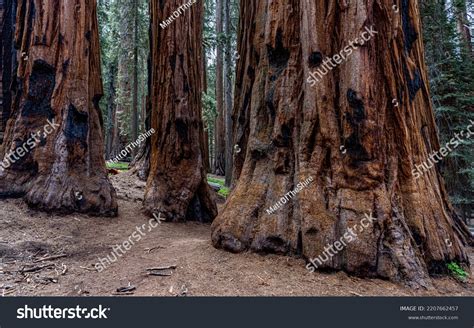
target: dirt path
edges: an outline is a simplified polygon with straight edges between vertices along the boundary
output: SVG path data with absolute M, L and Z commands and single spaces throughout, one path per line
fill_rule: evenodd
M 290 296 L 307 295 L 321 296 L 334 295 L 338 296 L 371 295 L 402 296 L 451 295 L 474 296 L 474 286 L 472 278 L 467 284 L 461 284 L 450 278 L 433 279 L 434 288 L 427 290 L 415 290 L 378 279 L 362 279 L 348 276 L 344 273 L 309 273 L 305 268 L 305 262 L 301 259 L 271 255 L 246 254 L 233 254 L 213 248 L 210 241 L 210 229 L 209 225 L 163 223 L 153 228 L 148 226 L 148 219 L 140 211 L 144 185 L 124 173 L 112 178 L 118 191 L 120 214 L 118 218 L 95 218 L 79 215 L 59 216 L 32 211 L 20 200 L 0 200 L 0 295 L 64 295 L 68 296 L 87 295 L 113 295 L 118 288 L 130 285 L 137 287 L 133 295 L 147 296 L 206 295 L 265 295 L 286 295 Z M 129 239 L 135 242 L 129 250 L 117 257 L 117 261 L 99 272 L 93 268 L 100 258 L 112 257 L 112 247 Z M 160 271 L 172 276 L 147 276 L 147 268 L 176 265 L 177 269 Z M 34 262 L 50 255 L 68 255 L 56 259 Z M 471 248 L 471 263 L 474 263 L 474 253 Z

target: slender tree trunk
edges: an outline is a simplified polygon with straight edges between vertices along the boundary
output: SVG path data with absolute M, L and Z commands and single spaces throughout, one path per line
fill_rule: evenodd
M 151 147 L 151 138 L 147 138 L 140 148 L 137 154 L 132 161 L 129 166 L 131 173 L 136 174 L 140 180 L 147 181 L 149 175 L 150 169 Z M 150 18 L 149 27 L 149 42 L 150 52 L 148 56 L 147 62 L 148 80 L 148 92 L 150 95 L 152 84 L 152 68 L 151 49 L 154 49 L 155 43 L 151 36 L 153 32 L 152 20 Z M 145 127 L 145 131 L 150 131 L 151 127 L 151 107 L 150 96 L 146 96 L 145 99 L 144 122 Z M 150 8 L 150 14 L 151 12 L 151 6 Z
M 470 22 L 467 15 L 467 0 L 453 0 L 456 14 L 456 19 L 458 32 L 461 37 L 462 47 L 464 47 L 467 55 L 473 56 L 473 52 L 472 39 L 470 27 Z
M 98 28 L 96 13 L 96 2 L 89 0 L 66 1 L 52 0 L 25 0 L 18 3 L 15 42 L 19 49 L 18 85 L 14 90 L 14 99 L 11 118 L 8 124 L 4 143 L 1 152 L 1 158 L 15 158 L 6 169 L 0 172 L 0 195 L 4 197 L 24 195 L 28 205 L 47 211 L 78 212 L 104 216 L 117 214 L 116 193 L 108 179 L 103 155 L 104 147 L 102 129 L 103 125 L 99 103 L 102 93 Z M 32 147 L 31 139 L 36 141 L 36 147 Z M 26 151 L 20 155 L 20 148 Z
M 215 150 L 215 145 L 214 140 L 215 140 L 214 136 L 215 132 L 215 120 L 210 127 L 208 131 L 208 138 L 209 152 L 209 156 L 210 168 L 212 168 L 214 167 L 215 157 L 215 153 L 214 148 Z M 211 173 L 213 173 L 213 172 L 211 169 Z
M 106 130 L 106 158 L 109 159 L 113 158 L 112 154 L 114 138 L 115 106 L 115 101 L 116 94 L 115 85 L 115 79 L 117 72 L 117 68 L 116 63 L 111 63 L 109 70 L 109 93 L 107 101 L 107 108 L 108 124 Z
M 231 35 L 232 31 L 231 24 L 232 24 L 231 17 L 231 0 L 225 0 L 225 33 L 226 37 L 225 48 L 225 133 L 226 131 L 225 140 L 225 185 L 230 187 L 232 182 L 233 156 L 233 144 L 232 146 L 233 139 L 232 132 L 233 128 L 232 121 L 232 108 L 233 104 L 232 95 L 233 73 L 232 70 L 233 64 L 232 60 L 233 56 Z
M 134 0 L 134 10 L 133 8 L 134 16 L 134 49 L 133 72 L 133 94 L 132 123 L 131 121 L 132 127 L 131 132 L 132 142 L 135 142 L 138 138 L 138 42 L 139 34 L 138 36 L 139 20 L 139 5 L 138 0 Z M 136 150 L 134 149 L 132 154 L 136 154 Z
M 224 45 L 222 41 L 223 31 L 223 20 L 224 0 L 217 0 L 216 5 L 216 33 L 218 42 L 216 48 L 216 97 L 217 115 L 215 125 L 216 132 L 215 133 L 215 152 L 214 173 L 221 176 L 225 175 L 225 118 L 224 95 L 224 87 L 223 72 L 224 68 L 223 57 L 223 53 L 222 49 Z
M 117 154 L 124 150 L 129 143 L 135 141 L 133 138 L 135 108 L 135 62 L 134 58 L 135 48 L 135 20 L 136 0 L 116 0 L 116 4 L 120 10 L 117 18 L 119 23 L 118 32 L 120 40 L 120 46 L 118 49 L 118 72 L 117 95 L 116 99 L 117 107 L 117 136 L 114 148 Z M 129 154 L 122 160 L 127 161 L 134 155 Z
M 216 137 L 217 131 L 217 116 L 218 118 L 217 114 L 214 118 L 213 127 L 214 127 L 213 131 L 214 131 L 212 140 L 213 142 L 213 154 L 212 161 L 213 173 L 216 174 L 216 170 L 215 170 L 217 163 L 216 149 L 217 147 L 217 135 Z
M 259 1 L 243 0 L 241 4 L 241 21 L 239 31 L 239 53 L 241 57 L 236 74 L 235 138 L 242 151 L 236 155 L 234 174 L 239 179 L 223 210 L 212 224 L 212 238 L 214 245 L 236 252 L 247 250 L 302 255 L 320 268 L 341 270 L 361 276 L 376 276 L 398 281 L 405 281 L 414 286 L 429 285 L 428 273 L 447 273 L 446 262 L 454 261 L 469 267 L 465 246 L 471 237 L 449 203 L 442 178 L 435 167 L 416 180 L 412 174 L 415 165 L 424 162 L 439 145 L 426 75 L 417 1 L 401 1 L 398 12 L 394 11 L 392 1 L 359 0 L 351 2 L 308 0 Z M 349 242 L 345 235 L 370 212 L 376 220 Z M 307 82 L 309 73 L 325 67 L 327 72 L 314 86 Z M 372 27 L 377 33 L 367 42 L 356 41 L 365 30 Z M 342 240 L 347 241 L 342 249 L 328 257 L 329 247 Z M 328 60 L 345 49 L 343 61 L 339 56 L 340 65 L 329 66 Z M 307 269 L 315 269 L 309 262 Z
M 149 175 L 150 167 L 151 145 L 151 141 L 148 137 L 141 145 L 136 155 L 130 164 L 129 169 L 132 174 L 136 174 L 141 181 L 146 181 Z M 149 104 L 149 98 L 145 96 L 145 108 L 144 113 L 145 121 L 144 123 L 145 127 L 145 131 L 150 131 L 151 127 L 151 104 Z
M 188 220 L 197 220 L 203 222 L 212 221 L 218 212 L 208 187 L 204 152 L 204 132 L 201 114 L 201 100 L 202 94 L 201 65 L 195 65 L 202 62 L 202 33 L 201 26 L 203 7 L 200 1 L 190 7 L 169 26 L 163 29 L 159 24 L 173 14 L 181 5 L 181 0 L 172 0 L 162 3 L 152 0 L 150 2 L 152 26 L 151 71 L 150 101 L 152 118 L 151 123 L 156 132 L 152 137 L 151 158 L 151 166 L 145 194 L 144 207 L 149 214 L 158 212 L 169 221 Z
M 204 153 L 206 169 L 206 173 L 211 173 L 211 169 L 209 146 L 209 133 L 208 135 L 209 127 L 208 122 L 205 122 L 204 131 Z M 201 81 L 203 88 L 203 93 L 207 93 L 208 89 L 207 80 L 207 63 L 206 52 L 206 48 L 203 44 L 202 57 L 202 72 Z M 201 28 L 204 30 L 204 21 L 203 19 Z
M 115 148 L 118 154 L 122 151 L 131 140 L 131 131 L 133 111 L 133 69 L 129 68 L 133 65 L 128 52 L 119 54 L 118 77 L 118 86 L 117 116 L 117 135 Z M 132 42 L 132 40 L 128 40 L 128 42 Z
M 147 96 L 145 91 L 142 95 L 141 105 L 140 120 L 139 119 L 141 128 L 147 132 L 145 123 L 147 114 L 146 109 L 146 102 Z M 142 81 L 142 88 L 145 89 L 146 89 L 146 79 L 143 83 Z
M 204 156 L 206 167 L 206 173 L 211 173 L 210 166 L 209 147 L 209 139 L 208 128 L 205 127 L 204 134 Z
M 113 118 L 113 123 L 112 136 L 113 134 L 112 141 L 112 157 L 116 157 L 121 150 L 120 137 L 120 122 L 119 118 L 121 113 L 119 109 L 120 107 L 116 102 L 115 106 Z

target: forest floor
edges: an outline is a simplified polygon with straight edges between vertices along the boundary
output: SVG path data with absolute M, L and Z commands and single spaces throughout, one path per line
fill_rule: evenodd
M 304 259 L 272 255 L 262 255 L 250 253 L 234 254 L 213 248 L 210 239 L 210 226 L 196 223 L 161 223 L 154 228 L 146 229 L 141 238 L 123 256 L 100 272 L 94 269 L 94 264 L 112 254 L 112 247 L 125 241 L 144 224 L 148 225 L 149 219 L 141 213 L 144 184 L 125 172 L 111 178 L 118 194 L 120 215 L 116 218 L 97 218 L 80 215 L 59 216 L 33 211 L 27 207 L 21 199 L 0 200 L 0 296 L 102 296 L 131 294 L 140 296 L 349 296 L 474 296 L 474 278 L 463 284 L 450 277 L 433 278 L 433 288 L 417 290 L 379 279 L 361 279 L 342 273 L 311 273 L 306 269 Z M 176 265 L 176 269 L 154 271 L 171 274 L 168 276 L 147 275 L 148 268 Z M 130 293 L 117 293 L 117 289 L 130 286 L 137 287 Z M 470 248 L 471 269 L 474 273 L 474 250 Z

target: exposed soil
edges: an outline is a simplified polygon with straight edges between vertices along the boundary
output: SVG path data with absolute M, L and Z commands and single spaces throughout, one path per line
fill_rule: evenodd
M 272 255 L 262 255 L 250 253 L 234 254 L 215 249 L 210 242 L 210 226 L 193 223 L 180 224 L 172 223 L 153 224 L 156 228 L 148 229 L 149 219 L 141 213 L 141 203 L 145 184 L 126 173 L 111 177 L 119 197 L 119 218 L 90 217 L 81 215 L 53 215 L 30 210 L 21 199 L 0 200 L 0 295 L 11 296 L 72 296 L 83 295 L 106 296 L 115 294 L 119 287 L 134 286 L 133 296 L 175 296 L 179 295 L 202 296 L 367 296 L 474 296 L 474 279 L 462 284 L 451 277 L 433 278 L 433 288 L 416 290 L 383 280 L 352 277 L 342 272 L 334 273 L 311 273 L 305 269 L 305 262 L 301 259 Z M 112 247 L 125 241 L 144 224 L 147 228 L 140 240 L 115 262 L 99 273 L 94 267 L 99 258 L 112 257 Z M 147 268 L 160 267 L 176 265 L 176 269 L 156 271 L 171 276 L 157 276 L 147 275 Z M 470 248 L 471 263 L 474 263 L 474 250 Z M 44 258 L 58 255 L 66 256 L 48 260 Z

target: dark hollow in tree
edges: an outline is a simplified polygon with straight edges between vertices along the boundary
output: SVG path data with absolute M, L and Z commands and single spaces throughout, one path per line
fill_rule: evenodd
M 4 143 L 0 152 L 1 158 L 25 144 L 34 132 L 42 131 L 48 120 L 58 125 L 52 133 L 46 136 L 42 134 L 36 147 L 0 173 L 0 197 L 24 196 L 30 206 L 46 211 L 77 212 L 103 216 L 115 216 L 117 212 L 116 194 L 107 176 L 104 157 L 103 124 L 99 103 L 102 93 L 98 29 L 95 0 L 62 1 L 58 0 L 26 0 L 19 2 L 16 19 L 15 44 L 18 50 L 18 66 L 11 117 L 8 123 Z
M 196 220 L 202 222 L 211 222 L 218 212 L 207 182 L 206 166 L 204 152 L 204 130 L 201 115 L 202 75 L 202 2 L 197 2 L 187 9 L 167 27 L 161 28 L 159 24 L 168 18 L 182 5 L 182 1 L 173 0 L 165 2 L 150 1 L 151 19 L 151 84 L 149 89 L 151 109 L 151 126 L 157 132 L 152 135 L 150 169 L 145 195 L 144 206 L 148 214 L 158 214 L 170 221 Z
M 359 223 L 365 214 L 372 213 L 377 220 L 341 251 L 320 265 L 320 269 L 339 270 L 362 276 L 376 276 L 419 286 L 429 285 L 428 274 L 447 273 L 446 262 L 454 261 L 470 267 L 465 247 L 471 239 L 465 225 L 457 216 L 449 202 L 442 178 L 435 167 L 417 180 L 412 175 L 412 169 L 440 147 L 431 104 L 420 30 L 420 19 L 416 1 L 400 1 L 398 13 L 392 9 L 392 0 L 343 2 L 337 1 L 303 0 L 264 1 L 242 0 L 238 51 L 241 58 L 237 68 L 234 113 L 234 141 L 242 150 L 235 158 L 234 174 L 238 181 L 223 210 L 212 224 L 212 241 L 215 246 L 235 252 L 248 250 L 286 254 L 302 254 L 307 260 L 323 255 L 325 247 L 338 241 L 350 227 Z M 378 32 L 370 41 L 356 44 L 350 56 L 326 75 L 313 88 L 307 81 L 309 74 L 319 67 L 321 60 L 336 55 L 371 26 Z M 310 177 L 314 180 L 285 205 L 271 214 L 266 211 L 283 196 Z

